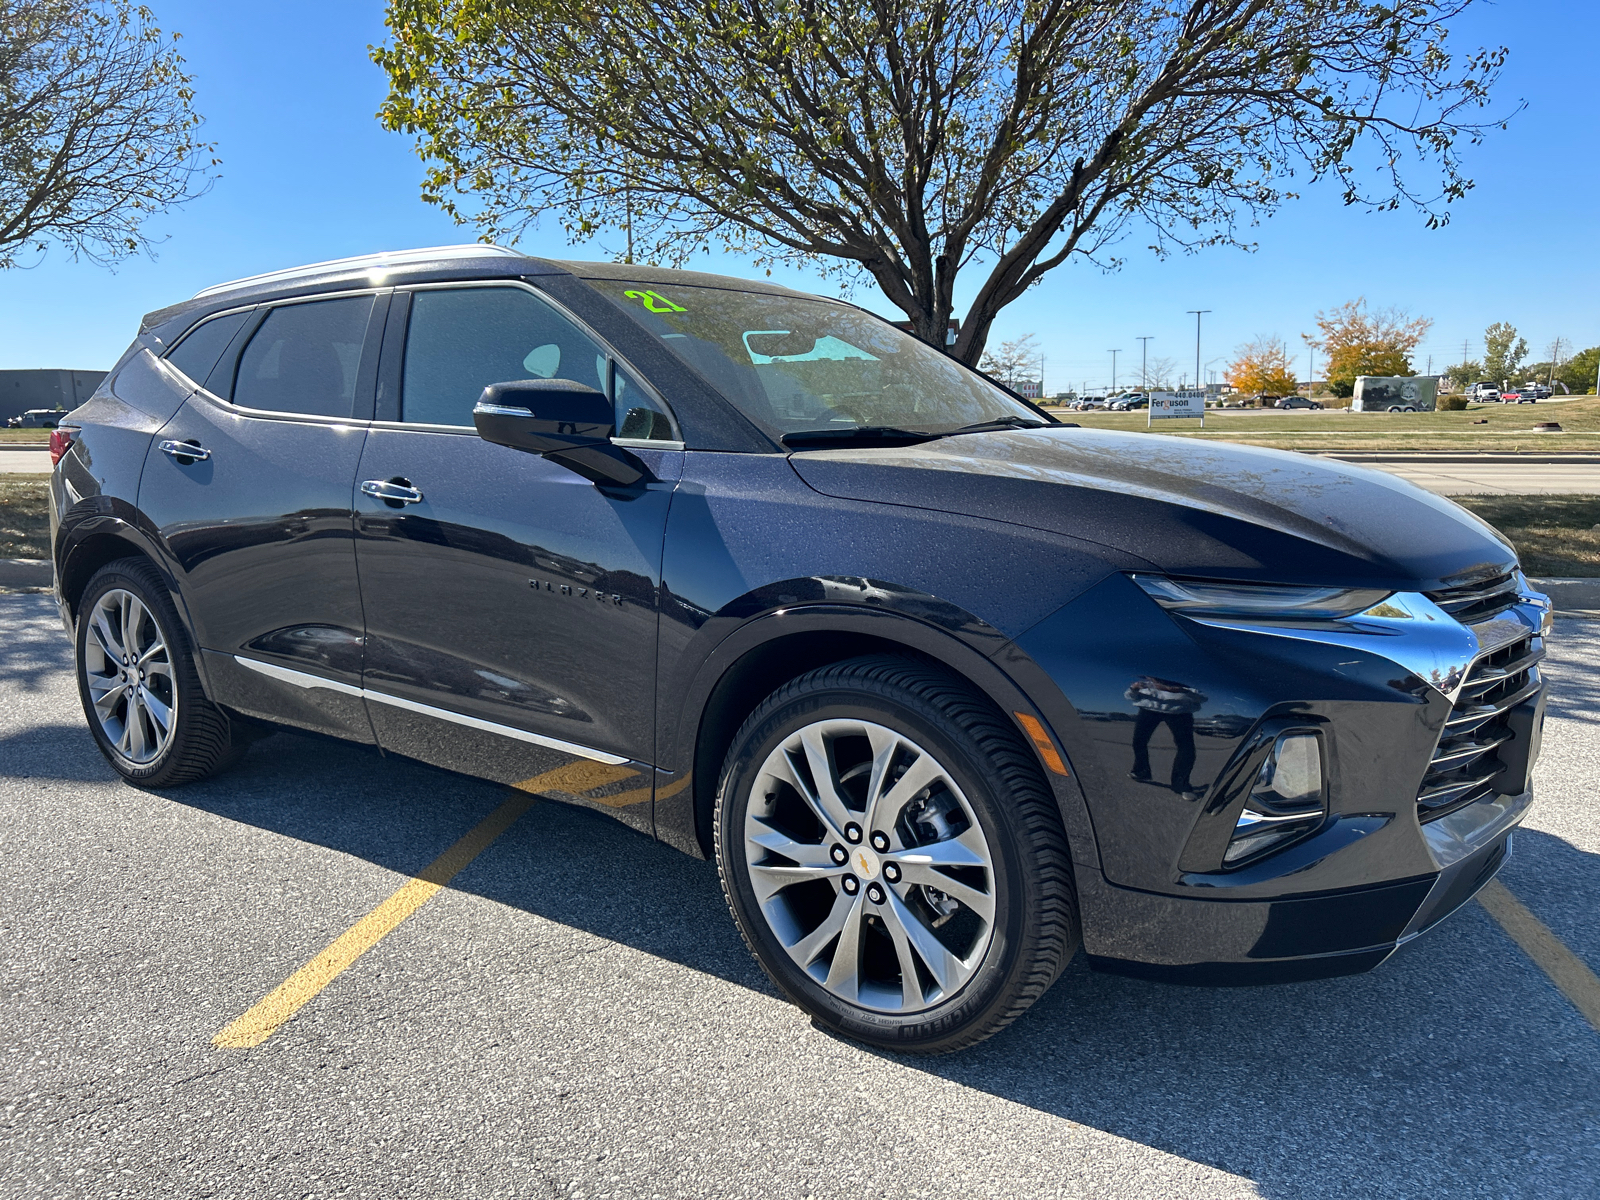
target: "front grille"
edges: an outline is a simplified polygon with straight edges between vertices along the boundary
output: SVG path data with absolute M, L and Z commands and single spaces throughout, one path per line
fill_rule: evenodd
M 1515 574 L 1509 572 L 1484 582 L 1428 593 L 1428 598 L 1444 611 L 1461 623 L 1470 626 L 1491 618 L 1515 606 L 1520 598 L 1519 586 Z
M 1498 751 L 1514 738 L 1509 716 L 1516 707 L 1539 692 L 1542 684 L 1536 665 L 1545 655 L 1542 638 L 1532 631 L 1476 661 L 1469 670 L 1418 791 L 1418 816 L 1424 822 L 1432 820 L 1498 791 L 1497 780 L 1505 768 Z

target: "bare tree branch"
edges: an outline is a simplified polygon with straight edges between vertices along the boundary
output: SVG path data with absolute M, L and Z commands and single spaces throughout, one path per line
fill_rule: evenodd
M 121 0 L 0 0 L 0 268 L 14 266 L 23 251 L 43 252 L 52 240 L 74 254 L 104 264 L 153 247 L 142 226 L 146 218 L 202 194 L 210 185 L 217 162 L 213 146 L 195 140 L 202 119 L 192 109 L 193 92 L 172 38 L 154 26 L 150 9 Z

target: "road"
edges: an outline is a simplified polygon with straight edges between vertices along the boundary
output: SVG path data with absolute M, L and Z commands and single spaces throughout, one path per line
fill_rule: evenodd
M 877 1053 L 823 1034 L 774 994 L 744 952 L 723 908 L 714 870 L 589 813 L 541 801 L 454 880 L 255 1050 L 218 1050 L 211 1038 L 502 802 L 505 790 L 357 748 L 285 734 L 258 743 L 238 769 L 204 784 L 155 795 L 119 783 L 92 747 L 73 691 L 66 643 L 45 595 L 0 597 L 0 954 L 6 988 L 0 1034 L 0 1195 L 8 1197 L 897 1197 L 1592 1197 L 1600 1170 L 1600 1035 L 1476 902 L 1368 976 L 1267 989 L 1193 990 L 1094 974 L 1077 962 L 1023 1021 L 979 1048 L 933 1061 Z M 1591 969 L 1600 965 L 1600 814 L 1600 625 L 1568 622 L 1559 627 L 1539 802 L 1501 878 Z
M 1600 494 L 1600 462 L 1568 464 L 1533 461 L 1522 463 L 1481 463 L 1426 459 L 1401 462 L 1363 462 L 1359 464 L 1397 475 L 1440 495 L 1494 494 L 1505 495 L 1560 494 Z

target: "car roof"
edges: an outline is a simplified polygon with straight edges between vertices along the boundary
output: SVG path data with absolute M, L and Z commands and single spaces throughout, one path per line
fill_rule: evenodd
M 139 332 L 146 333 L 183 315 L 338 290 L 461 280 L 567 275 L 586 280 L 637 282 L 648 284 L 711 287 L 811 299 L 816 297 L 771 283 L 700 272 L 635 264 L 544 259 L 525 255 L 507 247 L 479 243 L 462 245 L 397 250 L 314 263 L 254 275 L 206 287 L 189 299 L 145 315 Z

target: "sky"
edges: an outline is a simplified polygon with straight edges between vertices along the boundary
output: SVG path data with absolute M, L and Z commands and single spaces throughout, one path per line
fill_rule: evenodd
M 1594 227 L 1600 178 L 1600 93 L 1592 79 L 1593 48 L 1600 39 L 1600 7 L 1587 0 L 1479 0 L 1454 27 L 1453 46 L 1507 45 L 1512 53 L 1497 93 L 1498 112 L 1526 107 L 1481 146 L 1466 148 L 1466 172 L 1476 183 L 1443 230 L 1429 230 L 1414 212 L 1371 213 L 1344 207 L 1332 186 L 1314 187 L 1251 232 L 1256 252 L 1225 248 L 1159 260 L 1131 237 L 1122 269 L 1109 274 L 1086 262 L 1062 266 L 1000 316 L 992 343 L 1033 333 L 1043 354 L 1046 391 L 1112 384 L 1112 349 L 1119 349 L 1117 383 L 1136 382 L 1141 336 L 1149 337 L 1149 355 L 1172 357 L 1194 377 L 1196 309 L 1210 309 L 1202 325 L 1201 369 L 1220 372 L 1241 343 L 1258 336 L 1281 335 L 1307 371 L 1302 333 L 1313 332 L 1315 314 L 1357 297 L 1433 318 L 1433 328 L 1414 359 L 1418 372 L 1460 361 L 1463 344 L 1477 357 L 1486 325 L 1505 320 L 1518 327 L 1539 359 L 1555 337 L 1576 348 L 1600 344 L 1600 296 L 1593 285 L 1600 254 Z M 149 0 L 163 28 L 180 32 L 207 138 L 217 144 L 222 176 L 206 195 L 148 224 L 160 241 L 153 257 L 125 261 L 112 271 L 53 250 L 36 266 L 0 272 L 0 368 L 106 369 L 133 337 L 141 315 L 218 282 L 283 267 L 387 249 L 471 242 L 476 236 L 418 198 L 421 168 L 408 138 L 383 131 L 373 117 L 385 93 L 384 74 L 369 60 L 368 45 L 384 41 L 383 5 L 373 0 L 275 0 L 259 5 L 219 4 L 212 0 Z M 612 257 L 601 245 L 570 245 L 553 221 L 518 243 L 531 254 L 575 259 Z M 775 270 L 774 281 L 832 296 L 838 288 L 811 271 Z M 737 256 L 715 252 L 695 267 L 732 275 L 765 275 Z M 885 314 L 895 312 L 868 282 L 851 299 Z

